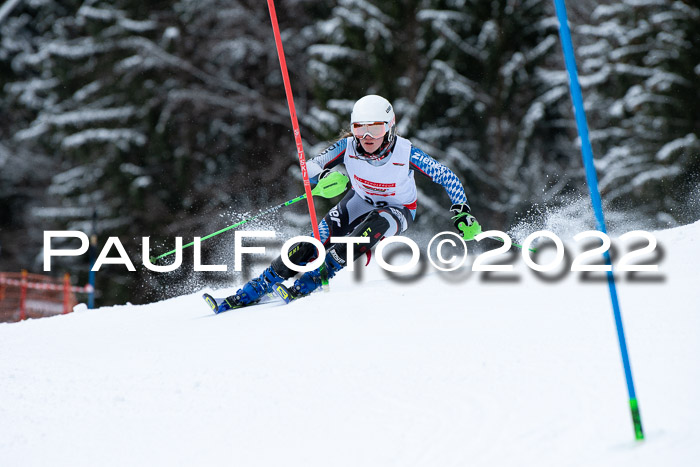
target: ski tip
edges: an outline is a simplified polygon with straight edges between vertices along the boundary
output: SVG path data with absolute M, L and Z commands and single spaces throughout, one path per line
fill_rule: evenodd
M 218 313 L 218 305 L 216 299 L 215 299 L 210 295 L 206 293 L 205 292 L 202 296 L 206 303 L 207 303 L 214 313 Z
M 281 283 L 277 283 L 273 288 L 273 292 L 281 299 L 287 304 L 292 300 L 292 296 L 289 290 Z

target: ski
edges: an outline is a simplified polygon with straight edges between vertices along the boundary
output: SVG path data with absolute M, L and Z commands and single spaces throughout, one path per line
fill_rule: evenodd
M 287 304 L 295 298 L 288 288 L 281 283 L 279 283 L 274 285 L 273 290 L 274 295 L 283 301 Z
M 284 284 L 278 283 L 273 288 L 273 292 L 276 296 L 287 304 L 307 296 L 308 295 L 295 295 L 294 291 L 283 285 Z M 322 290 L 319 288 L 311 293 L 314 294 Z
M 225 303 L 226 298 L 216 298 L 205 292 L 202 297 L 209 307 L 216 315 L 226 311 L 260 305 L 276 301 L 282 297 L 274 293 L 267 294 L 260 298 L 257 302 L 246 305 L 242 305 L 231 307 L 227 304 L 222 309 L 221 305 Z M 286 300 L 285 303 L 289 303 Z
M 285 286 L 281 283 L 273 285 L 273 291 L 263 296 L 256 302 L 246 305 L 242 305 L 230 307 L 225 301 L 225 298 L 216 298 L 206 292 L 202 296 L 204 300 L 212 311 L 216 314 L 219 314 L 226 311 L 260 305 L 277 301 L 281 301 L 288 305 L 292 301 L 303 297 L 297 297 Z M 221 304 L 225 304 L 224 308 Z

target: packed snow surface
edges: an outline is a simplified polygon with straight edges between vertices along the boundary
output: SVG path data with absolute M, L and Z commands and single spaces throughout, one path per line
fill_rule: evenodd
M 80 311 L 64 316 L 0 325 L 0 464 L 4 466 L 124 466 L 128 465 L 227 466 L 691 466 L 700 458 L 700 338 L 700 223 L 654 233 L 660 244 L 648 260 L 660 265 L 657 273 L 615 274 L 646 440 L 635 442 L 627 393 L 607 284 L 601 273 L 550 273 L 540 278 L 516 256 L 512 273 L 470 272 L 471 260 L 457 273 L 441 273 L 430 267 L 414 281 L 397 281 L 378 268 L 376 261 L 357 272 L 343 271 L 331 282 L 331 292 L 316 294 L 286 306 L 273 303 L 214 316 L 197 293 L 141 306 L 127 305 Z M 236 288 L 213 292 L 223 297 Z M 628 248 L 612 239 L 619 252 Z

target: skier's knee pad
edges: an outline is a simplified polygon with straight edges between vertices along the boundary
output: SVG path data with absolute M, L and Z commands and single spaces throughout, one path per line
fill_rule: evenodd
M 378 241 L 382 238 L 392 236 L 398 234 L 401 230 L 401 221 L 396 213 L 393 212 L 391 208 L 384 208 L 371 211 L 363 221 L 353 233 L 353 236 L 366 236 Z
M 293 245 L 289 250 L 288 255 L 288 259 L 294 264 L 302 266 L 314 260 L 317 256 L 317 251 L 312 243 L 305 242 L 301 242 Z M 281 255 L 272 262 L 272 267 L 277 274 L 286 279 L 287 279 L 297 274 L 297 272 L 286 266 L 282 260 Z
M 388 222 L 389 226 L 385 231 L 383 235 L 384 237 L 388 237 L 396 235 L 405 229 L 402 225 L 405 220 L 403 214 L 395 208 L 386 208 L 376 211 L 378 215 L 385 219 Z
M 350 235 L 353 237 L 364 237 L 369 238 L 369 243 L 358 243 L 354 245 L 353 250 L 354 254 L 351 261 L 353 261 L 370 250 L 383 238 L 391 235 L 395 235 L 398 230 L 398 220 L 388 211 L 384 209 L 379 209 L 370 212 L 360 224 L 355 229 Z M 342 258 L 347 258 L 347 244 L 335 244 L 331 249 Z

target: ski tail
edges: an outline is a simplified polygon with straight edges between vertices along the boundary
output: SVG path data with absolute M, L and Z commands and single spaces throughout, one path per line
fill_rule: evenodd
M 262 296 L 259 300 L 245 305 L 231 305 L 226 298 L 216 298 L 206 292 L 202 296 L 204 300 L 212 311 L 216 314 L 231 310 L 270 303 L 280 299 L 289 304 L 289 301 L 284 299 L 280 293 L 272 293 L 272 292 Z
M 290 302 L 295 301 L 299 299 L 309 295 L 309 294 L 304 295 L 296 293 L 294 289 L 287 287 L 280 283 L 274 285 L 272 295 L 282 300 L 285 304 L 289 304 Z M 311 293 L 319 292 L 320 288 L 315 291 Z
M 273 286 L 273 293 L 287 304 L 294 298 L 292 294 L 287 287 L 282 284 L 283 283 L 278 283 Z

